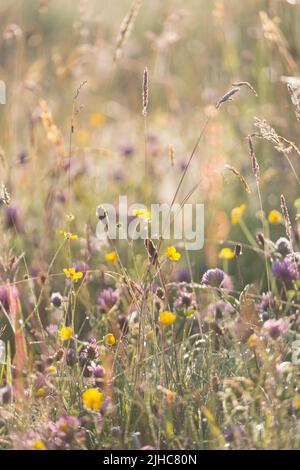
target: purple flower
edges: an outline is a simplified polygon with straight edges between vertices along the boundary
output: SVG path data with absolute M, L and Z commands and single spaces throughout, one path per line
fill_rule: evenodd
M 84 352 L 85 350 L 88 359 L 93 360 L 97 358 L 99 354 L 99 349 L 95 338 L 91 338 L 89 341 L 89 344 L 85 347 Z
M 8 385 L 0 389 L 0 399 L 3 404 L 7 404 L 11 401 L 12 395 L 12 390 L 10 386 Z
M 212 287 L 221 287 L 225 277 L 225 274 L 221 269 L 218 268 L 214 269 L 210 269 L 204 273 L 202 279 L 202 283 Z
M 128 140 L 123 142 L 122 142 L 119 148 L 120 154 L 126 157 L 129 157 L 133 155 L 135 151 L 135 147 L 133 142 Z
M 67 365 L 71 367 L 77 363 L 78 361 L 78 355 L 75 349 L 71 348 L 67 350 L 66 357 L 66 361 Z
M 60 449 L 62 450 L 77 447 L 77 445 L 84 436 L 84 434 L 80 427 L 80 422 L 78 418 L 74 416 L 68 415 L 58 419 L 56 422 L 50 422 L 47 427 L 45 433 L 47 436 L 46 440 L 51 447 L 51 449 L 59 450 Z
M 105 368 L 103 366 L 99 365 L 91 365 L 90 367 L 92 370 L 93 375 L 95 379 L 103 378 L 105 375 Z
M 288 320 L 284 319 L 279 319 L 277 320 L 273 319 L 269 319 L 263 324 L 263 328 L 262 329 L 265 334 L 273 339 L 277 338 L 286 332 L 289 328 L 289 324 Z
M 274 300 L 271 292 L 267 292 L 262 294 L 262 298 L 259 308 L 261 312 L 265 312 L 267 311 L 274 306 Z
M 117 302 L 119 298 L 119 292 L 111 288 L 108 288 L 103 290 L 100 294 L 98 298 L 98 304 L 101 310 L 108 312 Z
M 22 231 L 22 226 L 19 211 L 16 205 L 10 204 L 10 205 L 5 207 L 5 218 L 6 226 L 9 228 L 15 229 L 18 233 Z
M 284 260 L 278 260 L 274 261 L 272 265 L 272 269 L 274 276 L 278 279 L 282 280 L 286 284 L 292 281 L 297 279 L 298 275 L 297 263 L 289 259 L 285 258 Z
M 177 282 L 183 282 L 190 283 L 191 281 L 191 277 L 189 269 L 185 268 L 183 268 L 178 270 L 174 273 L 174 277 Z
M 189 292 L 184 288 L 179 291 L 179 297 L 175 300 L 174 304 L 175 308 L 184 308 L 186 309 L 192 306 L 193 304 L 193 294 Z
M 89 265 L 84 261 L 78 261 L 73 264 L 73 266 L 76 272 L 81 272 L 86 273 L 89 269 Z

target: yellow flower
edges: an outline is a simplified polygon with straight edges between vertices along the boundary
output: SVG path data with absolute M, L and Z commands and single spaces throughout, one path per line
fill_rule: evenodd
M 138 210 L 133 210 L 133 215 L 134 215 L 138 217 L 143 220 L 151 219 L 152 218 L 152 214 L 145 209 L 136 209 Z
M 75 135 L 76 141 L 78 145 L 83 145 L 81 146 L 87 145 L 90 139 L 90 135 L 89 131 L 88 131 L 84 129 L 79 129 Z
M 47 391 L 47 387 L 41 387 L 39 388 L 35 391 L 33 393 L 34 396 L 38 398 L 44 397 L 46 395 Z
M 66 232 L 62 230 L 60 230 L 59 233 L 61 235 L 66 239 L 64 240 L 74 240 L 78 238 L 78 235 L 70 233 L 71 232 Z
M 105 343 L 109 345 L 109 346 L 113 346 L 116 342 L 115 336 L 111 333 L 109 333 L 104 336 Z
M 34 451 L 35 450 L 46 450 L 46 447 L 42 440 L 38 439 L 36 439 L 33 444 Z
M 108 262 L 115 262 L 117 259 L 117 253 L 114 251 L 110 252 L 105 254 L 105 260 Z
M 237 224 L 239 220 L 242 216 L 244 213 L 246 209 L 246 205 L 244 204 L 241 205 L 232 209 L 231 214 L 231 222 L 233 225 Z
M 73 335 L 73 329 L 70 327 L 62 327 L 60 330 L 60 337 L 62 341 L 66 341 L 70 340 Z
M 90 123 L 93 127 L 98 127 L 104 124 L 106 120 L 106 116 L 102 113 L 100 112 L 96 112 L 91 114 L 89 119 Z
M 168 326 L 173 324 L 176 319 L 176 315 L 171 312 L 167 311 L 160 313 L 159 318 L 160 323 L 165 326 Z
M 70 213 L 68 214 L 66 214 L 66 216 L 67 220 L 71 222 L 71 220 L 72 222 L 75 218 L 74 214 Z
M 247 343 L 248 345 L 253 347 L 257 346 L 259 339 L 257 335 L 253 334 L 248 338 Z
M 300 210 L 300 198 L 298 198 L 294 201 L 294 205 L 297 210 Z
M 57 370 L 55 366 L 49 366 L 46 370 L 47 373 L 51 374 L 55 374 L 57 371 Z
M 282 216 L 280 212 L 276 210 L 273 210 L 269 212 L 268 219 L 271 224 L 280 224 L 282 221 Z
M 230 248 L 226 247 L 227 248 L 222 248 L 220 252 L 219 253 L 219 257 L 220 259 L 229 260 L 233 258 L 234 258 L 235 254 L 234 253 Z
M 172 261 L 177 261 L 181 258 L 181 254 L 178 252 L 174 246 L 168 246 L 167 249 L 167 257 Z
M 77 280 L 82 278 L 83 277 L 83 273 L 81 271 L 77 272 L 76 273 L 75 268 L 64 268 L 63 271 L 68 279 L 69 278 L 70 278 L 76 281 Z
M 98 390 L 94 388 L 88 388 L 82 395 L 83 402 L 86 407 L 94 410 L 98 410 L 101 408 L 103 401 L 103 394 Z
M 166 396 L 167 401 L 169 404 L 173 404 L 175 402 L 176 396 L 176 392 L 174 392 L 162 386 L 158 386 L 158 390 L 162 391 Z
M 297 395 L 294 400 L 294 408 L 295 408 L 299 410 L 300 410 L 300 395 Z

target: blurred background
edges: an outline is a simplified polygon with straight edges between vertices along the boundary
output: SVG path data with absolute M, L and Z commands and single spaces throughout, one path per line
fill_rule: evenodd
M 2 1 L 0 7 L 0 79 L 6 83 L 6 105 L 0 105 L 0 178 L 10 192 L 12 200 L 9 214 L 0 207 L 2 225 L 14 225 L 15 231 L 2 231 L 0 243 L 1 257 L 10 252 L 13 243 L 15 253 L 26 252 L 32 274 L 47 269 L 60 241 L 56 233 L 65 223 L 65 214 L 69 206 L 76 217 L 74 230 L 84 239 L 88 229 L 94 236 L 96 223 L 95 208 L 100 203 L 117 203 L 119 194 L 128 196 L 130 202 L 145 202 L 144 159 L 146 141 L 149 164 L 149 182 L 152 202 L 170 202 L 200 131 L 207 117 L 212 116 L 179 195 L 179 201 L 198 183 L 188 202 L 205 203 L 205 246 L 201 252 L 193 253 L 191 263 L 196 280 L 207 267 L 219 264 L 220 240 L 248 242 L 247 229 L 253 237 L 262 225 L 258 213 L 260 209 L 245 136 L 258 131 L 253 124 L 255 116 L 265 119 L 282 136 L 297 143 L 299 125 L 285 82 L 298 83 L 300 46 L 300 2 L 293 0 L 163 0 L 142 1 L 118 0 L 48 0 Z M 299 156 L 293 149 L 289 155 L 294 171 L 283 154 L 277 151 L 271 142 L 255 139 L 255 149 L 261 172 L 261 188 L 264 212 L 279 208 L 280 193 L 284 193 L 294 221 L 296 213 L 294 202 L 300 193 L 294 173 L 299 171 Z M 252 257 L 246 245 L 242 262 L 245 281 L 260 279 L 263 259 Z M 258 96 L 245 87 L 215 115 L 213 104 L 237 82 L 250 82 Z M 142 85 L 145 66 L 149 75 L 149 100 L 146 122 L 142 114 Z M 231 210 L 245 203 L 244 219 L 247 231 L 238 224 L 231 225 Z M 247 193 L 239 178 L 225 166 L 231 165 L 246 178 L 252 194 Z M 270 237 L 275 240 L 285 232 L 282 224 L 270 225 Z M 69 186 L 69 143 L 73 108 L 72 160 L 70 169 L 71 193 Z M 125 36 L 119 34 L 127 14 L 132 22 Z M 78 249 L 78 258 L 82 258 L 87 246 L 83 242 Z M 57 269 L 65 265 L 65 260 L 59 259 Z M 101 258 L 101 254 L 93 260 L 96 266 Z M 124 262 L 129 255 L 124 246 Z

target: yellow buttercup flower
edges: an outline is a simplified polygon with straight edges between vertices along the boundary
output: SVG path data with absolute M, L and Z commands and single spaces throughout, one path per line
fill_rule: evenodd
M 71 220 L 72 222 L 75 218 L 74 214 L 70 213 L 68 214 L 66 214 L 66 216 L 67 220 L 71 222 Z
M 105 343 L 109 345 L 109 346 L 113 346 L 116 342 L 115 336 L 111 333 L 109 333 L 104 336 Z
M 73 240 L 78 239 L 78 235 L 70 233 L 71 232 L 66 232 L 62 230 L 60 230 L 59 233 L 61 235 L 66 239 L 64 240 Z
M 95 410 L 99 410 L 101 408 L 103 401 L 103 395 L 98 389 L 92 388 L 88 388 L 82 395 L 83 402 L 86 407 L 87 408 Z
M 35 450 L 46 450 L 46 447 L 42 440 L 38 439 L 36 439 L 33 444 L 34 451 Z
M 105 254 L 105 260 L 108 262 L 115 262 L 117 259 L 117 253 L 114 251 L 110 252 Z
M 77 280 L 81 279 L 83 277 L 83 273 L 80 271 L 76 272 L 75 269 L 76 268 L 64 268 L 63 271 L 65 273 L 66 277 L 72 279 L 76 281 Z
M 93 127 L 99 127 L 105 123 L 106 119 L 106 117 L 103 113 L 99 112 L 96 112 L 91 114 L 89 119 L 90 123 Z
M 47 373 L 52 374 L 56 374 L 57 370 L 55 366 L 49 366 L 46 370 Z
M 136 209 L 138 210 L 133 210 L 133 215 L 137 216 L 138 217 L 143 220 L 147 220 L 152 218 L 152 214 L 145 209 Z
M 269 212 L 268 219 L 271 224 L 279 224 L 283 222 L 282 216 L 280 212 L 276 210 L 273 210 Z
M 231 214 L 231 223 L 234 225 L 238 223 L 240 219 L 243 215 L 246 209 L 246 205 L 244 204 L 241 205 L 232 209 Z
M 219 257 L 220 259 L 229 260 L 233 258 L 234 258 L 235 254 L 230 248 L 226 247 L 227 248 L 222 248 L 220 252 L 219 253 Z
M 294 400 L 294 408 L 295 408 L 299 410 L 300 410 L 300 395 L 297 395 Z
M 76 132 L 75 137 L 76 141 L 78 145 L 83 145 L 81 146 L 87 145 L 90 139 L 90 132 L 84 129 L 80 129 Z
M 70 327 L 62 327 L 60 330 L 60 337 L 62 341 L 66 341 L 70 340 L 73 335 L 73 329 Z
M 253 347 L 257 346 L 257 345 L 259 341 L 259 339 L 257 335 L 253 334 L 248 338 L 247 343 L 249 346 Z
M 159 318 L 160 323 L 165 326 L 168 326 L 173 324 L 176 319 L 176 315 L 171 312 L 167 311 L 163 311 L 165 312 L 160 313 Z
M 181 254 L 178 252 L 174 246 L 168 246 L 167 249 L 167 257 L 172 261 L 179 261 L 180 257 L 181 259 Z

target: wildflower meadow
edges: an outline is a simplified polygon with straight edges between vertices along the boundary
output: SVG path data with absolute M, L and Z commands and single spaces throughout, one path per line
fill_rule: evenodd
M 300 0 L 63 0 L 0 0 L 0 450 L 194 451 L 213 450 L 295 450 L 300 448 L 300 127 Z

